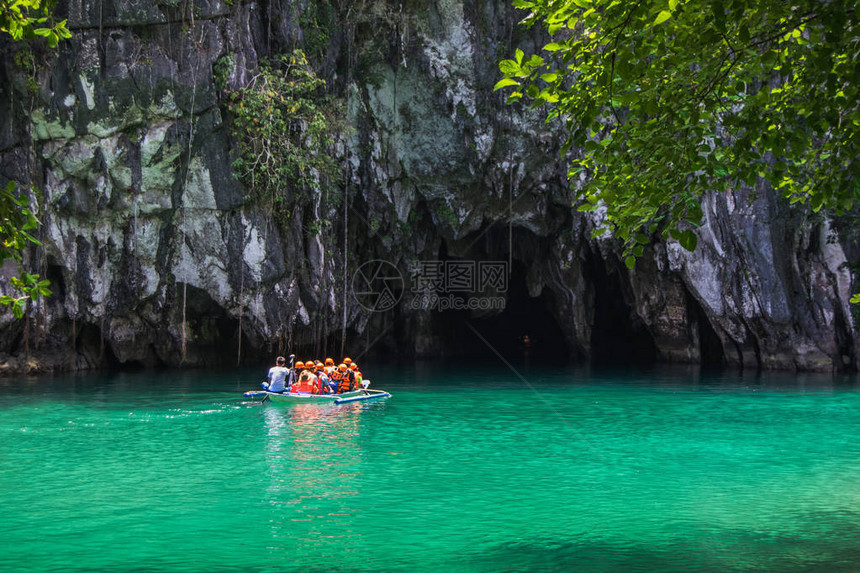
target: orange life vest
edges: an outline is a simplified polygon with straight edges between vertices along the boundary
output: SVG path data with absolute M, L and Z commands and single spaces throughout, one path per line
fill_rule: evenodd
M 299 377 L 298 381 L 294 383 L 291 389 L 291 392 L 308 392 L 314 394 L 319 394 L 319 381 L 315 375 L 308 371 L 304 371 Z
M 355 378 L 351 371 L 348 370 L 342 373 L 338 381 L 338 393 L 350 392 L 354 390 L 355 388 L 354 382 Z
M 348 390 L 349 386 L 348 381 L 347 372 L 342 372 L 338 369 L 335 369 L 331 375 L 331 379 L 336 383 L 337 387 L 337 394 Z M 344 390 L 345 387 L 347 390 Z

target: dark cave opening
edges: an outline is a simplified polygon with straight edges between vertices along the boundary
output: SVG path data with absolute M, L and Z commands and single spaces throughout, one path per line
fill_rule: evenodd
M 555 305 L 553 293 L 546 287 L 538 297 L 531 297 L 528 291 L 525 265 L 515 260 L 511 268 L 506 293 L 476 293 L 458 297 L 466 304 L 489 306 L 497 302 L 483 302 L 480 297 L 488 297 L 504 304 L 503 310 L 474 310 L 436 309 L 434 320 L 437 332 L 442 338 L 444 358 L 482 362 L 499 362 L 502 357 L 513 364 L 534 361 L 562 364 L 570 361 L 571 351 L 554 311 Z
M 587 264 L 594 290 L 594 304 L 591 342 L 592 362 L 597 365 L 606 366 L 649 366 L 655 364 L 657 357 L 657 349 L 652 335 L 637 316 L 627 301 L 618 271 L 608 273 L 604 262 L 596 257 L 592 257 Z
M 239 320 L 228 316 L 226 310 L 216 303 L 206 291 L 191 285 L 187 285 L 185 309 L 188 317 L 188 330 L 194 334 L 189 337 L 195 342 L 189 344 L 189 351 L 210 365 L 225 366 L 235 365 L 239 362 L 246 363 L 259 363 L 260 359 L 271 360 L 260 349 L 256 349 L 243 331 L 240 338 Z M 183 283 L 177 283 L 177 299 L 181 302 L 183 295 Z
M 700 357 L 700 365 L 702 369 L 709 370 L 717 370 L 723 368 L 726 364 L 722 342 L 713 327 L 708 320 L 706 315 L 700 304 L 688 293 L 687 298 L 687 304 L 689 319 L 697 326 Z
M 48 287 L 52 290 L 52 294 L 56 295 L 57 300 L 64 300 L 66 296 L 66 286 L 63 274 L 63 267 L 53 261 L 49 261 L 46 270 L 44 278 L 50 281 L 51 285 Z

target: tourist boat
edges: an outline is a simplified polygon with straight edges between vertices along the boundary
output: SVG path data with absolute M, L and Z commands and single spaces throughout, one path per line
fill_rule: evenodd
M 306 392 L 289 392 L 279 393 L 262 390 L 244 392 L 243 397 L 247 398 L 258 399 L 262 402 L 269 400 L 273 402 L 296 403 L 328 403 L 341 404 L 359 401 L 379 399 L 390 397 L 390 393 L 382 390 L 368 389 L 369 381 L 363 381 L 364 388 L 350 392 L 335 394 L 313 394 Z

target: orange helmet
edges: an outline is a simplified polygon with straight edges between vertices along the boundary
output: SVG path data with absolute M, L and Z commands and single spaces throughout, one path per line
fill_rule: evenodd
M 334 364 L 334 362 L 332 358 L 326 358 L 325 361 L 325 365 L 328 366 L 333 366 Z
M 322 367 L 323 365 L 323 363 L 321 361 L 317 360 L 315 362 L 315 366 L 318 367 Z
M 300 361 L 299 361 L 295 363 L 295 368 L 296 370 L 300 370 L 304 368 L 304 363 Z
M 352 361 L 349 357 L 345 357 L 343 361 L 345 364 L 349 365 Z
M 346 371 L 347 369 L 347 365 L 343 363 L 341 363 L 338 367 L 338 369 L 342 372 Z
M 357 370 L 357 364 L 353 362 L 354 363 L 350 363 L 348 367 L 353 370 Z
M 305 367 L 306 369 L 310 369 L 313 368 L 314 364 L 314 361 L 312 360 L 307 360 L 309 361 L 305 361 Z

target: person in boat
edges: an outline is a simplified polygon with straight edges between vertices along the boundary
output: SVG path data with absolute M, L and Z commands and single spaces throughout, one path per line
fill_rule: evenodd
M 317 377 L 319 381 L 320 385 L 320 393 L 324 394 L 333 393 L 333 390 L 331 389 L 329 377 L 325 370 L 324 364 L 320 361 L 315 361 L 314 369 L 314 373 Z
M 345 363 L 341 363 L 333 374 L 333 378 L 337 384 L 337 393 L 343 393 L 353 391 L 353 382 L 354 378 L 350 375 L 349 371 Z
M 267 376 L 267 380 L 262 384 L 264 390 L 280 393 L 284 391 L 287 377 L 290 373 L 290 369 L 286 365 L 285 357 L 279 356 L 276 359 L 276 365 L 269 369 Z
M 362 385 L 363 377 L 356 363 L 352 362 L 348 367 L 350 371 L 352 371 L 354 377 L 355 383 L 355 387 L 358 389 L 363 388 L 363 383 Z
M 313 370 L 314 365 L 313 361 L 308 361 L 303 364 L 303 368 L 299 374 L 297 381 L 292 387 L 290 391 L 293 393 L 302 392 L 307 392 L 313 394 L 320 394 L 320 386 L 319 381 Z
M 305 366 L 303 361 L 296 361 L 293 369 L 290 375 L 290 380 L 287 389 L 292 391 L 292 388 L 297 384 L 299 376 L 304 369 Z
M 336 367 L 332 358 L 326 358 L 325 361 L 325 371 L 328 377 L 330 378 L 334 370 L 336 370 Z

